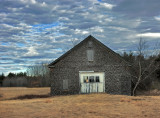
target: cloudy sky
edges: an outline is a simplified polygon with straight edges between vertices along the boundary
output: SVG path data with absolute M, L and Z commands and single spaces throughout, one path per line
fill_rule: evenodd
M 40 63 L 46 63 L 52 61 L 61 55 L 69 49 L 73 47 L 73 45 L 81 41 L 89 35 L 92 35 L 107 46 L 117 52 L 130 51 L 137 51 L 136 46 L 140 38 L 145 39 L 152 50 L 155 46 L 154 44 L 159 42 L 160 36 L 160 0 L 0 0 L 0 73 L 17 72 L 24 71 L 29 66 Z

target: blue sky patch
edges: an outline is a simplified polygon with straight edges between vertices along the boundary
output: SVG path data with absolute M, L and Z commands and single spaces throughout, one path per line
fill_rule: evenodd
M 26 45 L 22 43 L 17 43 L 17 46 L 22 47 L 24 47 Z
M 49 28 L 55 27 L 60 25 L 60 23 L 58 22 L 54 22 L 56 23 L 46 24 L 37 24 L 32 26 L 32 30 L 34 30 L 38 32 L 41 32 Z
M 1 45 L 6 46 L 10 44 L 7 42 L 2 42 Z
M 102 0 L 99 0 L 97 1 L 102 2 Z

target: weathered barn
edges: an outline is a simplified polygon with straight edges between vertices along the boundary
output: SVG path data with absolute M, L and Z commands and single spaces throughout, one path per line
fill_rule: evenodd
M 96 39 L 92 36 L 91 35 L 82 41 L 77 45 L 57 59 L 48 65 L 51 71 L 52 76 L 51 83 L 51 95 L 68 94 L 86 93 L 105 92 L 111 94 L 118 94 L 131 95 L 131 77 L 129 71 L 129 66 L 130 66 L 127 62 L 123 60 L 121 56 L 110 49 Z

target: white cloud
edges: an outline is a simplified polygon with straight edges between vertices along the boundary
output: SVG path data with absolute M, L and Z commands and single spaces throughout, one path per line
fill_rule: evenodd
M 28 50 L 29 51 L 25 54 L 23 55 L 26 56 L 36 56 L 40 54 L 36 51 L 35 47 L 29 47 Z
M 88 31 L 84 31 L 79 29 L 76 29 L 75 32 L 75 34 L 88 34 L 89 32 Z
M 120 31 L 129 31 L 129 29 L 122 27 L 109 26 L 108 28 L 109 28 Z
M 38 2 L 35 0 L 20 0 L 21 2 L 26 3 L 32 4 L 36 4 Z
M 109 9 L 111 9 L 117 5 L 115 5 L 107 3 L 101 3 L 99 4 Z
M 44 2 L 42 2 L 41 6 L 43 7 L 48 5 Z
M 145 37 L 156 38 L 160 38 L 160 33 L 155 33 L 147 32 L 149 33 L 145 33 L 137 34 L 137 37 Z
M 155 20 L 160 21 L 160 16 L 155 16 L 155 18 L 154 16 Z

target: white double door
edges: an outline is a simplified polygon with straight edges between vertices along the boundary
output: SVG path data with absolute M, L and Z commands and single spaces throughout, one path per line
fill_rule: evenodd
M 105 85 L 104 72 L 82 72 L 78 73 L 80 74 L 80 79 L 81 93 L 92 93 L 105 92 Z

